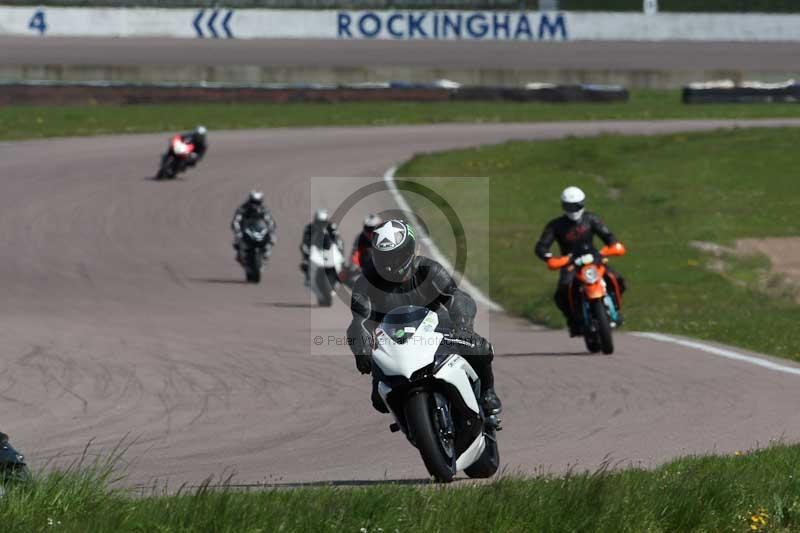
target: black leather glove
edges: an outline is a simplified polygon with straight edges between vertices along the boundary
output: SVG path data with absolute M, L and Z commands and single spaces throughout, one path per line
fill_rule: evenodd
M 371 356 L 363 354 L 357 354 L 353 357 L 355 357 L 356 366 L 358 370 L 361 374 L 367 374 L 371 373 Z

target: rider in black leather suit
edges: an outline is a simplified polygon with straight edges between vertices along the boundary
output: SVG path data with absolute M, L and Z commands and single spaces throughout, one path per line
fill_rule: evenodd
M 502 410 L 502 405 L 494 390 L 492 363 L 494 352 L 490 342 L 473 331 L 477 308 L 473 299 L 458 287 L 446 269 L 435 261 L 417 255 L 416 238 L 412 227 L 400 220 L 389 220 L 375 231 L 372 258 L 362 265 L 363 274 L 357 281 L 353 289 L 351 305 L 352 320 L 347 332 L 348 342 L 355 357 L 357 369 L 363 373 L 371 373 L 371 357 L 374 330 L 386 314 L 400 306 L 410 305 L 426 307 L 438 313 L 452 325 L 452 332 L 444 340 L 471 365 L 480 378 L 482 403 L 487 413 L 496 414 Z M 372 405 L 381 412 L 387 411 L 377 391 L 377 381 L 373 375 Z
M 566 212 L 548 223 L 535 246 L 535 254 L 545 262 L 553 255 L 550 250 L 553 243 L 557 242 L 562 256 L 570 254 L 574 256 L 596 250 L 593 237 L 597 236 L 607 245 L 614 245 L 618 240 L 598 215 L 585 211 L 585 194 L 576 187 L 568 187 L 562 194 L 562 206 Z M 567 320 L 571 335 L 575 336 L 580 333 L 577 317 L 573 316 L 569 304 L 569 288 L 575 276 L 575 270 L 564 267 L 560 270 L 558 283 L 554 298 L 556 304 Z M 624 279 L 607 265 L 607 270 L 616 276 L 622 290 L 625 288 Z

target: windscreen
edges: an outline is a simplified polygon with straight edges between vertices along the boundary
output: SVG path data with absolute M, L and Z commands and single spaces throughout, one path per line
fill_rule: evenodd
M 263 219 L 259 218 L 251 218 L 246 220 L 244 225 L 246 229 L 252 232 L 259 234 L 266 231 L 266 224 Z
M 418 306 L 404 306 L 396 308 L 387 314 L 386 314 L 379 327 L 388 335 L 395 339 L 402 339 L 405 335 L 405 328 L 417 328 L 420 324 L 427 316 L 430 311 L 427 308 Z

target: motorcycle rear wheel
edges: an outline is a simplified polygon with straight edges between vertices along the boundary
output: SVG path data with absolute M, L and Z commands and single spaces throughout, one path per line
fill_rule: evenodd
M 428 472 L 438 481 L 447 483 L 452 481 L 456 473 L 456 458 L 454 452 L 452 457 L 448 457 L 441 443 L 433 422 L 436 413 L 430 393 L 422 391 L 414 394 L 408 398 L 404 408 L 409 432 L 412 439 L 419 451 Z

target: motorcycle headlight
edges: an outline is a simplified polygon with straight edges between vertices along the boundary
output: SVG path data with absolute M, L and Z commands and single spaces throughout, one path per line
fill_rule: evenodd
M 596 267 L 590 267 L 584 269 L 583 275 L 588 284 L 589 283 L 592 284 L 597 282 L 599 278 L 599 273 Z

